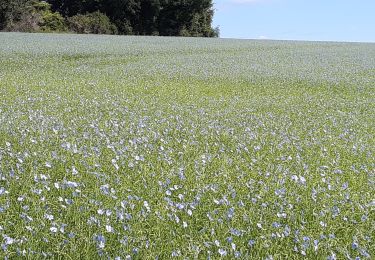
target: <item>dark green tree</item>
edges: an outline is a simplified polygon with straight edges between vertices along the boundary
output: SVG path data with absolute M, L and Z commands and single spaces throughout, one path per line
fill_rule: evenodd
M 23 14 L 27 12 L 27 10 L 30 5 L 30 1 L 28 0 L 0 0 L 0 30 L 7 29 L 5 28 L 10 27 L 14 24 L 20 21 Z
M 211 26 L 213 14 L 212 0 L 79 0 L 75 1 L 71 0 L 49 0 L 55 10 L 66 16 L 72 16 L 78 14 L 84 14 L 92 12 L 99 11 L 107 15 L 117 27 L 120 33 L 125 34 L 150 35 L 171 35 L 202 36 L 211 37 L 216 35 L 218 30 L 214 30 Z
M 114 24 L 118 30 L 111 30 L 123 34 L 148 35 L 181 36 L 218 37 L 218 29 L 213 29 L 211 25 L 214 12 L 213 7 L 212 0 L 46 0 L 51 6 L 53 12 L 47 18 L 53 21 L 48 23 L 56 27 L 61 21 L 58 16 L 59 12 L 67 21 L 73 21 L 69 17 L 75 16 L 75 22 L 77 29 L 80 23 L 85 23 L 86 20 L 95 21 L 100 21 L 108 24 L 104 17 L 106 15 L 109 19 L 111 24 Z M 5 27 L 25 18 L 22 14 L 26 13 L 24 10 L 31 0 L 0 0 L 0 29 L 4 29 Z M 93 19 L 94 16 L 103 18 L 104 19 Z M 28 15 L 28 20 L 32 21 Z M 90 14 L 87 18 L 84 16 Z
M 100 11 L 106 14 L 112 21 L 116 25 L 118 29 L 120 34 L 139 34 L 136 28 L 139 22 L 140 18 L 139 16 L 141 7 L 141 2 L 138 0 L 102 0 L 101 3 L 102 3 Z
M 53 10 L 58 12 L 64 16 L 64 17 L 68 17 L 73 16 L 77 14 L 83 14 L 87 12 L 87 10 L 85 10 L 85 5 L 86 1 L 82 0 L 48 0 L 48 1 L 51 5 Z
M 212 0 L 179 0 L 175 1 L 167 0 L 163 0 L 162 7 L 159 18 L 159 33 L 162 35 L 172 35 L 195 36 L 209 36 L 214 31 L 211 27 L 213 13 Z
M 159 35 L 158 24 L 158 20 L 162 6 L 159 0 L 142 0 L 141 2 L 141 6 L 138 25 L 136 29 L 139 33 L 139 34 L 148 35 Z

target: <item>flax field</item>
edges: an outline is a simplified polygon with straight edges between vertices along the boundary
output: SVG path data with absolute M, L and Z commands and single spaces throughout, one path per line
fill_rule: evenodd
M 269 259 L 375 259 L 375 44 L 186 38 L 52 34 L 0 33 L 0 258 L 12 259 Z

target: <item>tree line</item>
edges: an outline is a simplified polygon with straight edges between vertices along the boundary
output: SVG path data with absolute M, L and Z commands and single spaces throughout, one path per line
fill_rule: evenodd
M 29 32 L 42 31 L 70 31 L 80 33 L 114 34 L 137 35 L 187 36 L 207 37 L 218 37 L 220 29 L 212 27 L 212 21 L 214 13 L 212 0 L 50 0 L 46 1 L 32 0 L 0 0 L 0 30 L 9 31 L 25 31 Z

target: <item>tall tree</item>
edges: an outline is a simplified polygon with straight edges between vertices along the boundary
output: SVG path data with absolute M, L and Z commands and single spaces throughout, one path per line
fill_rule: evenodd
M 120 33 L 127 34 L 138 34 L 134 29 L 136 27 L 139 20 L 139 15 L 141 7 L 141 4 L 139 0 L 102 0 L 103 4 L 100 11 L 104 13 L 110 17 L 112 21 L 118 28 Z
M 211 36 L 215 33 L 211 26 L 213 13 L 212 0 L 49 0 L 54 9 L 67 16 L 71 16 L 79 13 L 83 14 L 96 11 L 99 11 L 107 15 L 118 28 L 120 33 L 127 34 L 154 35 L 152 34 L 169 35 L 206 36 Z
M 211 27 L 213 11 L 212 6 L 212 0 L 179 0 L 175 1 L 169 0 L 163 0 L 162 9 L 160 13 L 159 22 L 159 31 L 161 35 L 181 35 L 181 33 L 187 34 L 187 36 L 207 36 L 202 33 L 205 30 L 198 30 L 197 26 L 198 27 L 206 28 L 208 27 L 212 29 Z M 195 33 L 192 32 L 191 29 L 194 22 Z
M 21 18 L 22 14 L 26 12 L 26 10 L 30 4 L 30 0 L 0 0 L 0 29 L 2 30 L 9 26 L 11 26 L 15 23 L 19 21 Z
M 159 35 L 174 36 L 178 35 L 185 36 L 201 36 L 210 37 L 214 36 L 218 33 L 212 28 L 213 8 L 212 0 L 45 0 L 52 5 L 52 10 L 60 13 L 66 18 L 78 15 L 87 15 L 99 12 L 109 17 L 111 23 L 115 24 L 120 34 L 153 35 Z M 6 24 L 18 19 L 20 13 L 19 9 L 31 0 L 0 0 L 0 29 L 5 27 Z
M 157 24 L 160 13 L 161 8 L 161 4 L 159 0 L 141 0 L 141 7 L 139 16 L 139 20 L 137 28 L 137 30 L 140 34 L 151 35 L 155 35 L 159 34 L 158 30 L 158 26 Z
M 57 11 L 66 17 L 72 16 L 81 13 L 85 13 L 84 6 L 86 1 L 82 0 L 49 0 L 47 1 L 51 4 L 53 11 Z

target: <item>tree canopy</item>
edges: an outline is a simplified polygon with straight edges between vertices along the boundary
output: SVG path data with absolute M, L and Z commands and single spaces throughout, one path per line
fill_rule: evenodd
M 218 28 L 212 28 L 212 21 L 214 12 L 212 0 L 50 0 L 46 1 L 24 0 L 0 0 L 0 29 L 11 30 L 18 23 L 31 18 L 24 15 L 31 13 L 38 14 L 38 19 L 34 19 L 34 24 L 38 25 L 43 24 L 47 11 L 50 18 L 63 19 L 67 29 L 81 33 L 116 33 L 121 34 L 144 35 L 183 36 L 218 37 Z M 44 14 L 36 7 L 44 4 Z M 57 29 L 62 30 L 61 26 Z M 35 11 L 30 12 L 31 9 Z

